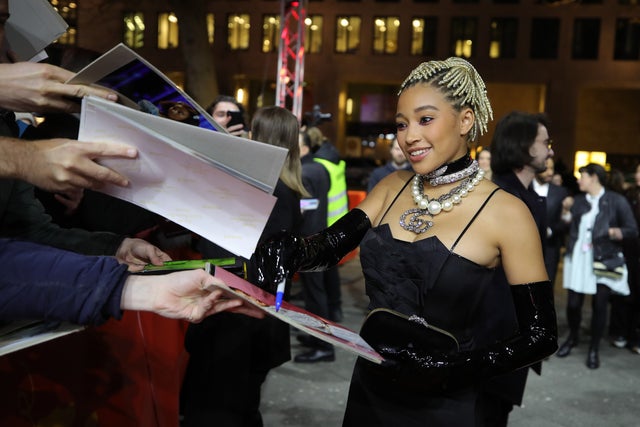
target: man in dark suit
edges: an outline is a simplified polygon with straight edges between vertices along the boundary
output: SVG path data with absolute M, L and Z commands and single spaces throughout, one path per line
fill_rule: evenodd
M 492 180 L 504 190 L 521 199 L 528 207 L 535 221 L 542 241 L 547 232 L 545 199 L 537 194 L 532 188 L 532 182 L 536 174 L 543 172 L 546 168 L 546 160 L 553 156 L 553 152 L 547 128 L 547 120 L 545 115 L 514 111 L 508 114 L 497 123 L 491 143 L 491 158 Z M 522 368 L 515 371 L 490 379 L 480 392 L 476 406 L 479 427 L 507 427 L 509 415 L 515 405 L 521 405 L 527 378 L 528 368 Z M 508 335 L 511 328 L 518 328 L 514 308 L 510 293 L 504 291 L 509 286 L 495 286 L 485 296 L 487 303 L 486 323 L 492 327 L 501 328 L 503 334 Z M 496 276 L 498 282 L 508 282 L 503 269 L 499 269 Z M 541 374 L 541 364 L 537 363 L 531 366 L 537 374 Z
M 569 195 L 568 190 L 564 187 L 553 184 L 551 181 L 554 174 L 554 160 L 550 158 L 546 162 L 547 168 L 544 172 L 538 173 L 532 183 L 533 188 L 538 195 L 546 198 L 546 217 L 547 221 L 546 235 L 542 242 L 543 244 L 545 265 L 551 282 L 554 284 L 560 257 L 560 252 L 564 242 L 565 233 L 568 225 L 561 220 L 562 210 L 562 203 Z

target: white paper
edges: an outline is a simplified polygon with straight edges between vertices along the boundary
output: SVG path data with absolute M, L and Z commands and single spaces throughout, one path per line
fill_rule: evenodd
M 238 255 L 249 258 L 253 253 L 276 200 L 274 196 L 230 174 L 210 159 L 180 144 L 185 139 L 173 140 L 167 135 L 176 136 L 182 132 L 192 141 L 216 143 L 216 137 L 230 137 L 227 135 L 144 113 L 98 98 L 88 97 L 83 100 L 79 136 L 78 140 L 90 142 L 118 142 L 137 146 L 139 153 L 138 159 L 100 159 L 100 163 L 126 175 L 130 182 L 129 187 L 105 186 L 100 191 L 135 204 L 163 216 Z M 254 141 L 242 149 L 245 156 L 256 156 L 251 148 L 261 149 L 260 143 Z
M 30 60 L 36 62 L 46 57 L 46 53 L 42 53 L 43 49 L 66 32 L 68 26 L 47 0 L 9 0 L 9 8 L 10 16 L 5 25 L 6 38 L 12 51 L 16 53 L 19 60 L 24 61 Z
M 140 102 L 147 102 L 154 105 L 166 100 L 178 100 L 188 104 L 198 112 L 200 117 L 199 127 L 207 129 L 220 127 L 206 111 L 156 68 L 134 51 L 122 44 L 118 44 L 76 74 L 68 83 L 79 84 L 97 84 L 110 88 L 118 93 L 123 104 L 138 110 Z M 216 143 L 212 144 L 209 139 L 192 136 L 200 134 L 198 130 L 158 125 L 163 127 L 156 130 L 163 135 L 193 150 L 208 159 L 214 159 L 220 167 L 226 168 L 228 172 L 259 188 L 272 193 L 278 179 L 288 151 L 284 148 L 249 140 L 218 131 L 212 137 Z

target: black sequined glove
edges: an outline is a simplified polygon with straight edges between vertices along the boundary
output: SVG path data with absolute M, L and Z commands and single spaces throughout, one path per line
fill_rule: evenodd
M 554 353 L 557 348 L 557 328 L 552 286 L 549 281 L 510 286 L 516 310 L 519 327 L 519 332 L 516 336 L 483 349 L 452 353 L 420 354 L 409 348 L 392 348 L 388 347 L 376 349 L 387 360 L 381 369 L 390 371 L 388 376 L 395 376 L 400 383 L 405 382 L 415 385 L 419 384 L 423 385 L 423 391 L 433 391 L 465 387 L 482 380 L 530 365 Z
M 365 213 L 359 209 L 353 209 L 337 221 L 330 227 L 318 233 L 304 238 L 287 233 L 283 233 L 258 246 L 254 255 L 257 271 L 258 286 L 273 293 L 277 285 L 283 280 L 292 277 L 296 271 L 321 271 L 336 265 L 344 256 L 357 247 L 367 231 L 371 226 L 371 222 Z

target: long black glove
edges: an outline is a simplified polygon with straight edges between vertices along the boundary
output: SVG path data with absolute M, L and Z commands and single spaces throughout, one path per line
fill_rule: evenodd
M 353 209 L 338 220 L 330 227 L 313 235 L 304 238 L 284 232 L 278 236 L 258 246 L 254 258 L 257 268 L 257 284 L 264 289 L 274 292 L 278 283 L 287 278 L 291 278 L 296 271 L 322 271 L 337 264 L 344 256 L 357 247 L 367 231 L 371 226 L 371 222 L 365 213 L 359 209 Z
M 550 281 L 510 286 L 516 310 L 519 327 L 519 332 L 516 336 L 483 349 L 445 354 L 418 354 L 409 348 L 381 348 L 376 350 L 387 359 L 384 369 L 400 383 L 406 382 L 414 385 L 423 384 L 427 392 L 464 387 L 485 379 L 533 364 L 555 352 L 557 348 L 557 326 L 552 287 Z

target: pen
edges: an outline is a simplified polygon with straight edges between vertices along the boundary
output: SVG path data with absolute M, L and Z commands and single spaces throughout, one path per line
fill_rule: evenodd
M 282 303 L 283 298 L 285 289 L 286 279 L 284 279 L 278 284 L 276 292 L 275 308 L 275 311 L 278 312 Z

